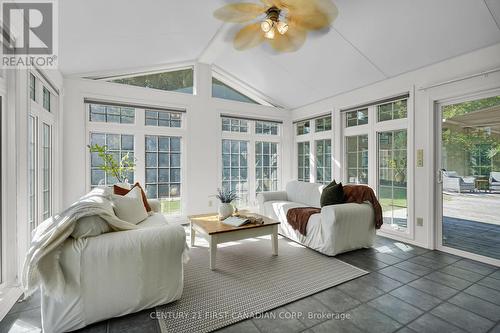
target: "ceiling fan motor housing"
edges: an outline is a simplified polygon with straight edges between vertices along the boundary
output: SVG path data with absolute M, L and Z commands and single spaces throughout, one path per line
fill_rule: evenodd
M 281 11 L 279 8 L 275 7 L 270 7 L 266 12 L 266 17 L 274 22 L 278 22 L 279 20 L 280 15 Z

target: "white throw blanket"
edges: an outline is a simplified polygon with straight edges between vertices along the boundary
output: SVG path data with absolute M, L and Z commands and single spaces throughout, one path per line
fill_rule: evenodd
M 59 263 L 59 258 L 61 247 L 64 242 L 71 234 L 75 227 L 75 223 L 81 218 L 86 216 L 97 215 L 103 218 L 110 225 L 111 229 L 115 231 L 135 229 L 140 227 L 117 218 L 113 211 L 110 199 L 110 195 L 106 189 L 101 188 L 97 188 L 81 198 L 67 209 L 61 213 L 46 220 L 42 223 L 34 230 L 30 247 L 25 259 L 22 277 L 22 283 L 24 291 L 26 297 L 30 296 L 42 283 L 47 294 L 59 299 L 63 294 L 65 286 L 65 278 Z

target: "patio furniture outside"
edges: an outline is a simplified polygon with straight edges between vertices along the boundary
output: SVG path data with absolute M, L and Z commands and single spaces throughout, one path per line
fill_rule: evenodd
M 489 190 L 492 191 L 500 191 L 500 172 L 492 172 L 490 173 L 489 182 Z
M 453 171 L 443 171 L 443 190 L 445 191 L 456 192 L 460 193 L 466 191 L 475 191 L 476 187 L 476 178 L 471 176 L 472 177 L 464 177 L 460 176 L 457 172 Z

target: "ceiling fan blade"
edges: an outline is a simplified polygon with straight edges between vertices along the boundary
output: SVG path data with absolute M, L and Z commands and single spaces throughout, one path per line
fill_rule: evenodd
M 249 21 L 265 13 L 268 7 L 253 3 L 232 3 L 234 4 L 229 4 L 216 10 L 214 13 L 214 15 L 217 19 L 228 22 L 241 23 Z
M 279 52 L 292 52 L 296 51 L 301 48 L 305 41 L 307 37 L 307 31 L 296 25 L 291 23 L 287 32 L 283 35 L 277 33 L 274 38 L 268 40 L 273 49 Z
M 240 50 L 244 50 L 252 48 L 259 45 L 263 42 L 265 38 L 260 26 L 260 22 L 256 23 L 250 24 L 241 29 L 236 35 L 234 39 L 234 45 L 235 49 Z
M 295 6 L 289 9 L 289 19 L 302 28 L 308 30 L 319 30 L 328 27 L 338 15 L 338 10 L 331 0 L 309 0 L 308 5 L 300 6 Z M 305 0 L 285 0 L 288 1 L 292 1 L 298 3 Z
M 271 7 L 275 7 L 282 8 L 284 6 L 283 1 L 284 0 L 261 0 L 262 3 L 270 8 Z

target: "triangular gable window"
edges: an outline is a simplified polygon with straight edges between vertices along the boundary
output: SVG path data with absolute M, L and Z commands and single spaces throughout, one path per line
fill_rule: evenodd
M 247 96 L 241 93 L 235 89 L 222 82 L 215 78 L 212 78 L 212 97 L 235 101 L 248 103 L 255 104 L 261 104 Z
M 149 88 L 184 93 L 193 94 L 193 68 L 152 74 L 147 74 L 136 76 L 123 78 L 111 79 L 106 81 L 117 83 Z

